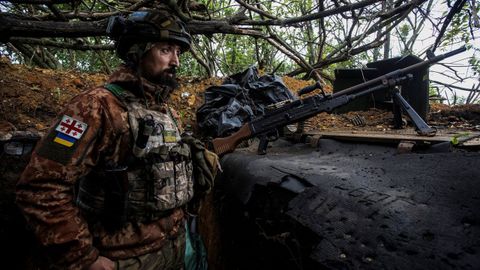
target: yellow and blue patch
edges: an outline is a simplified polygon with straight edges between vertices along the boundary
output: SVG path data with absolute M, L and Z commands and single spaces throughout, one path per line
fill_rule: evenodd
M 54 139 L 53 141 L 59 144 L 63 145 L 67 147 L 70 147 L 74 145 L 74 144 L 77 140 L 73 137 L 67 135 L 60 132 L 57 132 L 57 134 Z
M 81 141 L 88 128 L 87 124 L 71 117 L 66 115 L 64 115 L 57 123 L 55 129 L 52 129 L 40 143 L 36 151 L 38 155 L 50 160 L 57 162 L 63 165 L 66 165 L 72 162 L 72 158 L 77 151 L 77 148 L 81 145 Z

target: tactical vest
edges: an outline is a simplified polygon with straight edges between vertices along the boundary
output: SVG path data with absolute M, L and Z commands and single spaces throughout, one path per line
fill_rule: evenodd
M 128 117 L 129 125 L 134 142 L 129 160 L 121 164 L 106 164 L 102 169 L 93 171 L 86 177 L 80 180 L 76 200 L 78 206 L 87 217 L 91 217 L 119 225 L 127 221 L 150 221 L 170 214 L 172 209 L 185 205 L 193 196 L 192 165 L 189 146 L 180 142 L 180 135 L 176 124 L 171 114 L 148 109 L 129 92 L 125 91 L 118 86 L 110 84 L 105 87 L 116 95 L 128 109 Z

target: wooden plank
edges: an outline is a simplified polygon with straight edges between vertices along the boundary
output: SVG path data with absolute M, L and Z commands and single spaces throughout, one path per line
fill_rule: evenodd
M 476 132 L 470 132 L 467 134 L 464 132 L 445 133 L 429 137 L 427 136 L 421 136 L 411 132 L 406 131 L 396 132 L 386 132 L 364 131 L 312 131 L 305 134 L 308 135 L 315 135 L 320 136 L 323 138 L 329 138 L 342 140 L 357 141 L 368 142 L 397 143 L 401 141 L 411 141 L 427 143 L 431 143 L 450 142 L 456 135 L 459 142 L 465 142 L 474 138 L 480 137 L 480 133 Z
M 465 140 L 461 143 L 461 146 L 468 147 L 476 147 L 480 146 L 480 136 L 478 137 L 477 137 Z

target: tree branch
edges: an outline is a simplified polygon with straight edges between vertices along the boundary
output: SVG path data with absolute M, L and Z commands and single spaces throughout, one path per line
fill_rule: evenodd
M 298 17 L 283 19 L 274 19 L 258 21 L 254 20 L 246 20 L 238 24 L 251 25 L 276 25 L 283 26 L 295 24 L 302 22 L 315 20 L 326 17 L 352 10 L 362 8 L 385 0 L 367 0 L 349 5 L 347 5 L 336 8 Z
M 107 33 L 105 31 L 107 24 L 107 20 L 105 19 L 100 21 L 90 22 L 83 22 L 79 21 L 71 22 L 42 21 L 26 20 L 15 18 L 14 16 L 3 13 L 0 13 L 0 36 L 5 39 L 13 36 L 20 37 L 75 37 L 98 36 L 103 36 Z
M 461 87 L 455 86 L 449 83 L 445 83 L 434 80 L 430 80 L 430 82 L 444 86 L 447 86 L 451 88 L 463 91 L 473 92 L 477 92 L 480 90 L 476 89 L 472 89 Z
M 345 41 L 344 43 L 337 46 L 337 50 L 335 50 L 328 55 L 325 61 L 320 61 L 313 65 L 313 68 L 318 69 L 330 65 L 334 63 L 341 62 L 347 60 L 352 56 L 360 53 L 374 48 L 382 45 L 384 41 L 381 40 L 381 38 L 403 20 L 416 5 L 411 5 L 409 10 L 402 10 L 403 14 L 399 13 L 395 14 L 394 17 L 390 18 L 387 20 L 378 22 L 377 25 L 374 25 L 368 30 L 363 33 L 362 34 Z M 389 24 L 391 24 L 384 32 L 377 36 L 375 40 L 365 45 L 352 49 L 348 47 L 349 42 L 357 41 L 357 45 L 369 34 L 373 33 L 380 29 Z M 289 73 L 290 76 L 294 76 L 308 71 L 300 69 L 298 69 Z M 422 3 L 427 0 L 416 0 L 418 1 L 413 1 L 413 3 Z M 340 53 L 344 48 L 348 48 L 341 53 Z
M 456 13 L 460 12 L 462 8 L 465 4 L 467 0 L 457 0 L 454 5 L 449 11 L 448 15 L 446 16 L 444 24 L 443 24 L 439 34 L 436 39 L 434 44 L 432 48 L 432 52 L 434 52 L 438 46 L 443 36 L 453 17 Z
M 114 8 L 115 11 L 103 12 L 80 12 L 76 11 L 60 13 L 64 18 L 69 20 L 76 19 L 87 21 L 92 21 L 104 19 L 113 16 L 135 11 L 150 4 L 153 0 L 142 0 L 137 2 L 125 8 Z M 48 15 L 34 16 L 32 17 L 39 20 L 51 20 L 57 18 L 49 14 Z
M 209 35 L 218 33 L 227 34 L 250 35 L 248 36 L 264 38 L 267 36 L 261 30 L 252 28 L 242 28 L 230 24 L 226 21 L 215 20 L 209 21 L 205 21 L 193 20 L 187 23 L 187 27 L 191 34 L 198 34 Z
M 20 19 L 16 16 L 4 13 L 0 13 L 0 35 L 5 41 L 10 37 L 76 37 L 99 36 L 106 36 L 107 19 L 92 22 L 76 21 L 69 22 L 47 21 L 39 21 Z M 227 21 L 202 21 L 192 20 L 186 25 L 191 34 L 200 34 L 209 35 L 218 33 L 229 34 L 246 35 L 265 38 L 267 36 L 257 29 L 249 28 L 241 28 L 237 26 L 230 25 Z
M 21 38 L 15 37 L 10 39 L 11 42 L 26 44 L 37 45 L 49 47 L 53 47 L 67 49 L 80 50 L 84 51 L 91 50 L 113 50 L 115 45 L 89 45 L 91 44 L 74 43 L 58 42 L 51 40 L 45 39 L 25 38 Z
M 193 48 L 190 51 L 191 54 L 200 65 L 203 66 L 206 72 L 208 77 L 212 77 L 212 72 L 210 68 L 204 60 L 199 56 L 198 55 Z
M 73 1 L 71 0 L 0 0 L 0 2 L 9 2 L 17 4 L 31 4 L 38 5 L 47 4 L 45 5 L 52 4 L 59 4 L 70 3 Z
M 257 8 L 248 4 L 241 0 L 234 0 L 242 6 L 248 9 L 249 10 L 259 14 L 260 15 L 269 18 L 273 20 L 277 20 L 278 19 L 274 16 L 264 11 L 259 8 Z

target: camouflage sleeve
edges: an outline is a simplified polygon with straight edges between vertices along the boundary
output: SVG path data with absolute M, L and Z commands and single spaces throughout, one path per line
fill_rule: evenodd
M 88 92 L 75 97 L 61 114 L 46 136 L 37 145 L 29 163 L 22 174 L 17 185 L 16 196 L 17 205 L 19 206 L 38 239 L 45 248 L 48 255 L 52 255 L 52 261 L 63 269 L 80 269 L 92 263 L 98 257 L 98 251 L 92 246 L 92 238 L 86 222 L 81 216 L 74 203 L 74 186 L 77 180 L 97 164 L 99 157 L 108 145 L 108 132 L 111 128 L 99 95 L 100 91 L 96 93 Z

